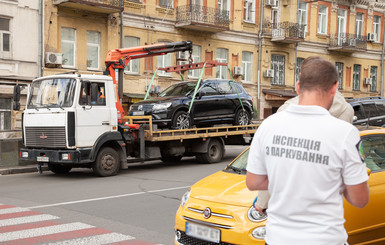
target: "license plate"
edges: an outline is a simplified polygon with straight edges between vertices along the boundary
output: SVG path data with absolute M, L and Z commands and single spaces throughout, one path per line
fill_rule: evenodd
M 132 112 L 132 114 L 133 116 L 137 116 L 144 115 L 144 111 L 136 111 Z
M 41 156 L 39 157 L 37 157 L 37 161 L 40 162 L 49 162 L 49 157 Z
M 192 223 L 186 222 L 186 234 L 189 236 L 208 241 L 218 243 L 220 242 L 220 231 L 219 229 L 215 229 L 210 227 L 196 224 Z

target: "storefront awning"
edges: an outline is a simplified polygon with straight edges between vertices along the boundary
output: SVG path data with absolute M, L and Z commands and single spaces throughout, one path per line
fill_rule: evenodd
M 265 95 L 265 99 L 268 100 L 283 100 L 285 101 L 298 95 L 297 94 L 295 91 L 291 90 L 285 90 L 267 89 L 263 89 L 262 91 Z

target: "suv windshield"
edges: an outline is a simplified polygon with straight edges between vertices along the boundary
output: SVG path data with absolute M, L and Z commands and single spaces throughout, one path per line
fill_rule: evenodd
M 72 106 L 73 102 L 75 87 L 75 79 L 67 78 L 61 78 L 59 79 L 48 79 L 36 81 L 32 83 L 30 91 L 30 99 L 27 106 L 29 108 L 39 108 L 68 107 Z
M 196 84 L 195 82 L 188 82 L 186 83 L 181 83 L 173 85 L 169 87 L 162 92 L 160 93 L 158 97 L 178 96 L 186 96 L 190 94 L 194 91 Z

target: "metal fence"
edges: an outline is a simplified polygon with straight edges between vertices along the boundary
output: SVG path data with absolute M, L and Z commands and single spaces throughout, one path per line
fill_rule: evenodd
M 340 33 L 338 34 L 331 34 L 330 37 L 330 47 L 352 48 L 361 49 L 366 49 L 367 47 L 367 38 L 368 37 L 354 34 L 343 33 Z
M 205 24 L 213 26 L 216 26 L 220 28 L 229 29 L 229 11 L 224 11 L 200 5 L 196 5 L 190 4 L 191 5 L 178 6 L 176 9 L 176 20 L 178 24 L 191 24 L 192 22 L 197 23 Z
M 275 37 L 289 38 L 298 39 L 304 39 L 305 37 L 305 25 L 297 24 L 299 23 L 285 22 L 274 23 L 270 22 L 265 22 L 262 27 L 262 30 L 263 34 L 272 35 L 273 39 Z

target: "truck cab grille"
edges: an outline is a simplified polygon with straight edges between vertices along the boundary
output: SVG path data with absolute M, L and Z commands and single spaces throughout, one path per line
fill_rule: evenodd
M 65 127 L 26 127 L 25 130 L 26 146 L 29 147 L 36 147 L 57 148 L 65 148 L 66 146 L 66 138 Z

